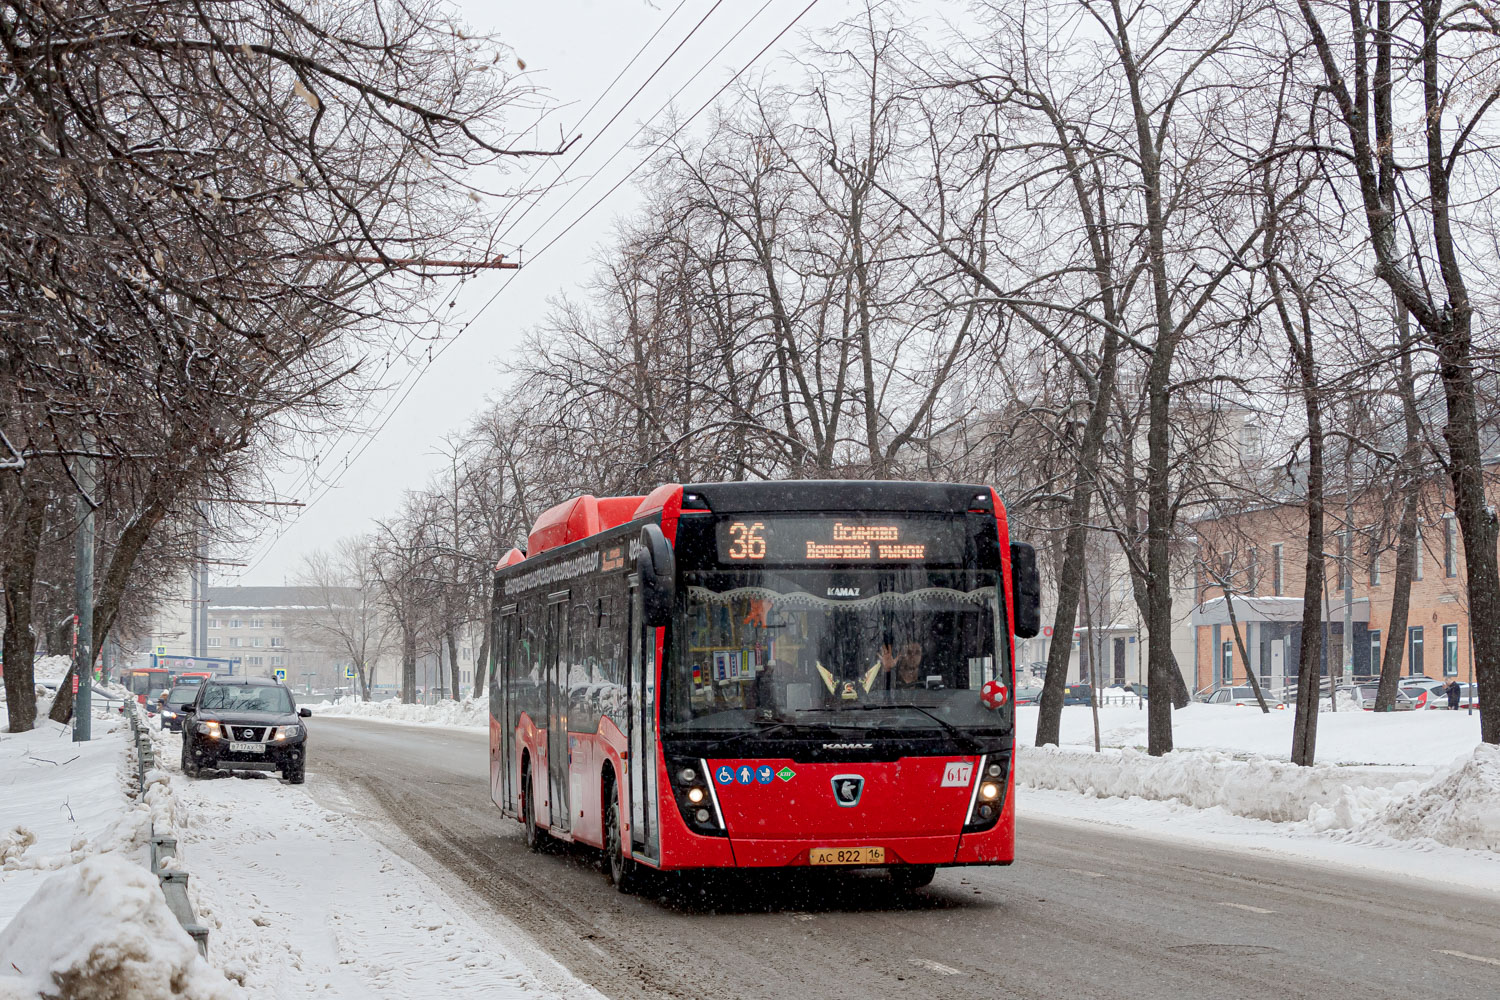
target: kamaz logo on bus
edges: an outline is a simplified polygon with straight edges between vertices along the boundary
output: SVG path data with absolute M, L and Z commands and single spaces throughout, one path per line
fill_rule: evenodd
M 857 598 L 860 594 L 860 588 L 856 587 L 828 587 L 826 593 L 826 597 Z
M 873 749 L 873 743 L 867 742 L 863 743 L 848 742 L 844 743 L 826 743 L 822 744 L 823 749 L 828 750 L 864 750 Z

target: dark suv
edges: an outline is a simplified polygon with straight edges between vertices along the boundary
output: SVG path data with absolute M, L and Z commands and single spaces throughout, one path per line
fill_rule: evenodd
M 300 719 L 312 716 L 309 709 L 297 709 L 290 689 L 277 681 L 259 678 L 218 678 L 202 684 L 195 700 L 184 708 L 182 771 L 195 778 L 202 769 L 239 769 L 278 770 L 289 783 L 303 783 L 307 732 Z

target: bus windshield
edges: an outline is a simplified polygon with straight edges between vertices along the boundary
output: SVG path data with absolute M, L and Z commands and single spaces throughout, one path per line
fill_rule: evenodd
M 984 570 L 934 570 L 911 566 L 849 569 L 756 568 L 683 573 L 687 611 L 665 679 L 664 726 L 675 733 L 704 735 L 776 729 L 785 736 L 798 732 L 858 729 L 862 735 L 1010 730 L 1010 705 L 988 708 L 981 696 L 986 681 L 1009 679 L 995 572 Z

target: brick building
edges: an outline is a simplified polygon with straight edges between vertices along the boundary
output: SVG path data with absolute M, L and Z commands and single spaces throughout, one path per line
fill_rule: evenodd
M 1403 673 L 1469 679 L 1471 668 L 1463 545 L 1446 479 L 1430 480 L 1421 494 L 1417 559 L 1405 633 L 1392 638 L 1389 629 L 1396 555 L 1395 513 L 1387 496 L 1368 495 L 1352 503 L 1352 530 L 1345 522 L 1345 499 L 1330 496 L 1325 509 L 1325 587 L 1320 606 L 1325 638 L 1319 674 L 1344 676 L 1346 616 L 1349 621 L 1348 656 L 1353 681 L 1377 677 L 1387 643 L 1400 643 Z M 1306 562 L 1306 511 L 1301 504 L 1271 505 L 1197 523 L 1199 557 L 1197 571 L 1198 604 L 1192 616 L 1196 637 L 1194 674 L 1197 690 L 1245 682 L 1247 667 L 1274 691 L 1297 680 Z M 1245 664 L 1229 621 L 1230 601 L 1251 661 Z

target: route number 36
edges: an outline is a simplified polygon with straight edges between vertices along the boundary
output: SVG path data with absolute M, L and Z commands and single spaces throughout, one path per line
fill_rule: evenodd
M 757 560 L 764 559 L 766 554 L 766 542 L 763 535 L 764 523 L 759 521 L 748 524 L 742 522 L 732 522 L 728 529 L 732 540 L 727 552 L 728 557 L 733 560 Z

